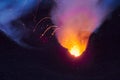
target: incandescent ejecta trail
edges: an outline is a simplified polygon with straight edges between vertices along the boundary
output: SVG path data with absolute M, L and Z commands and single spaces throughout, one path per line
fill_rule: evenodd
M 35 27 L 34 30 L 30 30 L 31 25 L 33 25 L 32 23 L 28 23 L 28 25 L 25 25 L 23 21 L 18 19 L 25 16 L 33 10 L 39 5 L 40 5 L 39 3 L 43 2 L 47 5 L 51 3 L 54 7 L 52 8 L 51 15 L 52 22 L 54 23 L 55 29 L 57 25 L 57 29 L 51 34 L 54 35 L 54 32 L 57 38 L 59 43 L 71 53 L 71 55 L 75 56 L 76 57 L 82 55 L 82 54 L 85 50 L 87 46 L 90 35 L 99 27 L 106 18 L 114 9 L 120 5 L 120 0 L 49 0 L 51 1 L 43 0 L 0 0 L 0 31 L 4 32 L 9 38 L 13 40 L 20 45 L 25 46 L 24 42 L 22 42 L 23 38 L 25 38 L 32 33 L 30 31 L 34 32 L 39 26 L 39 25 L 43 20 L 44 18 L 39 21 L 34 27 Z M 42 35 L 43 35 L 49 30 L 52 28 L 50 26 L 45 32 L 44 30 Z M 30 20 L 34 23 L 35 20 Z M 55 4 L 52 3 L 55 2 Z M 39 10 L 39 8 L 36 9 Z M 36 15 L 35 19 L 37 17 Z
M 55 25 L 62 29 L 56 32 L 56 36 L 58 40 L 58 41 L 64 48 L 68 49 L 68 50 L 72 55 L 76 57 L 81 55 L 85 50 L 87 46 L 89 38 L 91 34 L 92 33 L 100 26 L 108 14 L 119 4 L 116 3 L 120 1 L 110 0 L 55 0 L 57 5 L 54 8 L 52 12 L 52 19 Z

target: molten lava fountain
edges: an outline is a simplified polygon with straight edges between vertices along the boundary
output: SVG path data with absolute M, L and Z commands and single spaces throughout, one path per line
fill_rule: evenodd
M 104 19 L 106 16 L 111 10 L 108 9 L 111 4 L 113 1 L 114 0 L 104 0 L 100 2 L 98 1 L 100 0 L 56 0 L 56 4 L 57 4 L 54 8 L 52 14 L 52 19 L 56 26 L 57 25 L 60 29 L 56 31 L 56 35 L 59 43 L 65 48 L 68 49 L 68 50 L 71 54 L 72 55 L 76 57 L 80 56 L 86 49 L 90 35 L 97 29 L 104 20 Z

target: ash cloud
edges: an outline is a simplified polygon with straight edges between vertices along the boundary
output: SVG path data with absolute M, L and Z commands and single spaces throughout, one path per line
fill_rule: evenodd
M 92 28 L 91 26 L 91 30 L 93 30 L 93 31 L 98 27 L 99 27 L 102 22 L 103 22 L 107 15 L 119 6 L 120 6 L 120 1 L 118 0 L 55 0 L 56 4 L 56 5 L 53 9 L 52 14 L 51 12 L 53 22 L 57 25 L 59 26 L 63 26 L 72 22 L 74 23 L 72 24 L 76 24 L 75 22 L 76 19 L 78 22 L 77 24 L 80 25 L 74 28 L 76 28 L 80 26 L 81 26 L 82 22 L 84 22 L 83 18 L 81 17 L 85 15 L 88 18 L 94 21 L 90 24 L 94 24 Z M 86 28 L 85 26 L 83 27 L 79 27 L 83 29 Z M 93 28 L 95 29 L 92 29 Z
M 52 20 L 54 24 L 60 27 L 61 26 L 69 26 L 69 24 L 75 26 L 72 28 L 77 28 L 77 30 L 81 29 L 85 29 L 84 28 L 86 25 L 84 25 L 81 27 L 80 27 L 84 21 L 82 17 L 80 16 L 82 13 L 89 16 L 86 16 L 91 19 L 94 22 L 91 22 L 87 24 L 93 26 L 93 28 L 87 28 L 88 30 L 92 32 L 103 22 L 107 15 L 117 7 L 120 5 L 120 1 L 118 0 L 51 0 L 51 2 L 55 2 L 56 3 L 54 6 L 53 10 L 51 12 Z M 26 45 L 22 42 L 22 38 L 27 36 L 31 33 L 29 33 L 29 29 L 26 28 L 26 25 L 23 24 L 23 22 L 19 21 L 19 18 L 26 15 L 33 10 L 36 5 L 38 1 L 39 0 L 0 0 L 0 31 L 1 31 L 6 34 L 9 38 L 15 41 L 19 44 L 23 46 Z M 45 5 L 49 5 L 46 3 L 50 3 L 50 1 L 46 0 L 43 2 L 47 4 Z M 14 24 L 14 21 L 16 21 L 16 24 Z M 39 2 L 42 1 L 44 0 L 40 0 Z M 73 23 L 76 22 L 77 20 L 77 23 Z M 29 27 L 28 25 L 27 27 Z
M 22 22 L 18 20 L 21 16 L 27 15 L 27 13 L 28 13 L 35 7 L 36 1 L 37 0 L 0 0 L 0 31 L 1 31 L 6 34 L 9 38 L 15 41 L 19 44 L 23 46 L 24 45 L 26 45 L 22 42 L 22 38 L 26 36 L 27 34 L 28 36 L 28 30 Z
M 92 33 L 96 31 L 94 30 L 97 30 L 103 22 L 108 16 L 111 12 L 119 6 L 120 6 L 120 1 L 118 0 L 55 0 L 56 4 L 56 5 L 53 9 L 52 14 L 51 12 L 52 18 L 52 19 L 55 25 L 56 25 L 61 29 L 56 32 L 56 37 L 57 35 L 58 41 L 61 43 L 66 41 L 63 40 L 69 35 L 73 35 L 77 37 L 75 38 L 79 38 L 81 33 L 83 32 L 87 32 Z M 64 39 L 62 39 L 63 37 Z

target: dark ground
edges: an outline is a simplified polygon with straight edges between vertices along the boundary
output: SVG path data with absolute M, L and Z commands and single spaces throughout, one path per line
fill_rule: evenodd
M 24 48 L 18 45 L 13 41 L 11 40 L 1 32 L 0 35 L 0 80 L 119 80 L 120 78 L 120 28 L 120 8 L 118 8 L 106 19 L 97 32 L 92 34 L 90 40 L 89 39 L 89 44 L 87 49 L 83 56 L 82 55 L 79 59 L 75 59 L 71 58 L 66 50 L 60 46 L 54 36 L 52 38 L 48 37 L 49 35 L 45 37 L 44 38 L 44 43 L 42 39 L 41 41 L 38 36 L 31 35 L 32 37 L 31 41 L 25 40 L 27 43 L 33 46 L 35 46 L 39 49 L 32 49 Z M 41 18 L 49 15 L 50 6 L 47 6 L 47 8 L 43 7 L 39 10 L 44 14 L 37 17 Z M 27 15 L 20 19 L 24 21 L 25 21 L 26 25 L 30 23 L 31 18 L 31 14 Z M 45 22 L 50 24 L 51 25 L 53 24 L 49 22 Z

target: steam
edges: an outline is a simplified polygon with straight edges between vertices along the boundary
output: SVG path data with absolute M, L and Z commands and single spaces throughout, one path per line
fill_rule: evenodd
M 27 35 L 28 30 L 26 28 L 24 24 L 25 23 L 20 22 L 22 21 L 16 20 L 18 19 L 22 16 L 26 14 L 32 10 L 32 9 L 35 5 L 36 1 L 34 0 L 0 0 L 0 31 L 4 32 L 5 34 L 13 40 L 17 42 L 17 43 L 21 45 L 26 45 L 21 41 L 24 36 Z M 18 23 L 14 24 L 14 22 L 15 21 Z
M 64 47 L 69 49 L 70 46 L 75 46 L 71 44 L 78 44 L 82 45 L 82 47 L 87 45 L 87 42 L 91 33 L 95 31 L 102 23 L 106 18 L 108 14 L 113 11 L 116 7 L 120 5 L 120 1 L 116 0 L 55 0 L 56 4 L 52 12 L 52 19 L 54 23 L 55 24 L 60 28 L 56 33 L 57 38 L 60 44 Z M 83 42 L 84 39 L 84 44 Z M 68 45 L 69 43 L 69 47 Z
M 104 20 L 108 14 L 112 11 L 118 6 L 120 5 L 120 1 L 116 0 L 117 1 L 113 0 L 55 0 L 57 5 L 54 8 L 52 12 L 52 19 L 54 22 L 54 23 L 60 27 L 62 27 L 68 25 L 74 25 L 70 27 L 74 27 L 76 30 L 76 28 L 80 30 L 87 30 L 91 32 L 92 32 L 97 28 L 100 26 L 100 25 Z M 84 22 L 88 21 L 87 22 L 87 23 Z
M 75 36 L 76 36 L 80 37 L 77 35 L 81 34 L 82 30 L 83 32 L 85 31 L 90 32 L 87 34 L 94 32 L 100 25 L 103 22 L 107 15 L 119 5 L 120 1 L 116 0 L 54 0 L 56 4 L 52 11 L 52 20 L 54 24 L 60 27 L 60 29 L 56 32 L 56 36 L 57 36 L 59 42 L 61 42 L 61 39 L 63 39 L 68 35 L 70 34 L 68 31 L 68 34 L 66 30 L 71 30 L 71 35 L 72 33 L 74 37 Z M 31 33 L 29 33 L 29 29 L 27 29 L 25 24 L 19 20 L 20 17 L 26 15 L 36 6 L 37 0 L 0 0 L 0 31 L 4 32 L 5 34 L 13 40 L 17 42 L 19 44 L 23 46 L 26 45 L 22 42 L 22 38 L 27 36 Z M 14 20 L 17 23 L 15 24 L 14 25 Z M 48 2 L 46 1 L 45 1 L 46 3 Z M 64 36 L 64 38 L 61 37 Z M 41 1 L 43 0 L 39 0 Z M 29 27 L 28 25 L 27 27 Z

